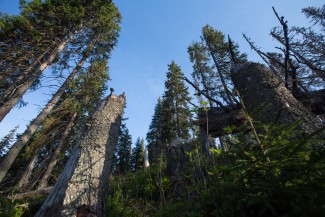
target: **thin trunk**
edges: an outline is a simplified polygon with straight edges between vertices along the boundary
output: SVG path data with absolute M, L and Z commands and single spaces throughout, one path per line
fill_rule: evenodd
M 46 168 L 46 170 L 39 182 L 38 187 L 38 189 L 41 189 L 47 187 L 47 182 L 52 170 L 56 164 L 63 145 L 65 141 L 66 137 L 67 137 L 71 130 L 75 120 L 77 116 L 77 113 L 74 113 L 69 123 L 68 124 L 66 129 L 63 134 L 60 142 L 55 149 L 54 153 L 53 153 L 49 163 Z
M 4 118 L 17 103 L 19 100 L 39 77 L 46 68 L 51 65 L 59 54 L 66 46 L 72 39 L 76 33 L 77 32 L 74 32 L 61 43 L 52 54 L 48 56 L 48 57 L 41 65 L 37 67 L 33 73 L 33 74 L 29 80 L 17 87 L 9 87 L 15 89 L 11 90 L 7 90 L 10 92 L 5 93 L 8 98 L 1 102 L 0 109 L 0 123 Z M 27 73 L 25 74 L 29 74 L 31 73 Z
M 36 163 L 39 153 L 39 147 L 35 152 L 35 153 L 32 157 L 32 158 L 29 162 L 25 169 L 23 174 L 18 182 L 17 186 L 18 188 L 22 188 L 26 186 L 28 182 Z
M 75 147 L 70 158 L 52 191 L 36 215 L 36 217 L 41 217 L 45 216 L 49 217 L 68 216 L 70 217 L 75 216 L 79 217 L 84 216 L 100 217 L 105 216 L 105 207 L 107 202 L 109 178 L 115 146 L 117 142 L 125 101 L 125 95 L 120 96 L 112 95 L 103 100 L 92 117 L 91 125 L 86 131 L 83 138 Z
M 12 164 L 22 149 L 33 135 L 38 128 L 50 113 L 64 92 L 75 76 L 87 59 L 91 50 L 93 49 L 94 43 L 91 43 L 88 47 L 89 52 L 85 52 L 82 58 L 69 76 L 45 107 L 33 121 L 30 125 L 22 135 L 16 142 L 9 151 L 5 157 L 0 164 L 0 182 L 1 182 L 10 168 Z

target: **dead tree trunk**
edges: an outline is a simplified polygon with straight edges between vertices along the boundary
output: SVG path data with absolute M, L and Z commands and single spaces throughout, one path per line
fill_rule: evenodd
M 34 154 L 30 160 L 28 164 L 24 170 L 24 171 L 19 181 L 18 182 L 17 187 L 20 188 L 24 188 L 27 184 L 34 168 L 38 157 L 40 148 L 36 149 L 38 150 L 35 150 Z
M 55 94 L 45 107 L 32 122 L 19 139 L 14 144 L 1 162 L 0 165 L 0 182 L 2 181 L 10 168 L 12 164 L 22 149 L 33 135 L 42 123 L 50 113 L 53 109 L 61 97 L 65 90 L 72 81 L 74 77 L 86 61 L 88 57 L 91 50 L 93 49 L 94 43 L 91 43 L 88 48 L 88 52 L 85 53 L 82 58 L 74 69 L 69 76 L 57 91 Z
M 68 124 L 66 129 L 63 134 L 60 142 L 55 149 L 53 154 L 52 155 L 49 163 L 46 168 L 46 170 L 40 180 L 38 185 L 38 189 L 41 189 L 47 187 L 47 182 L 52 170 L 56 164 L 58 159 L 59 153 L 60 155 L 61 150 L 66 138 L 70 132 L 74 123 L 75 118 L 76 120 L 77 114 L 78 113 L 75 113 L 70 120 L 70 121 Z
M 70 158 L 52 191 L 36 215 L 36 217 L 48 217 L 67 216 L 71 217 L 92 216 L 105 216 L 105 209 L 108 192 L 108 184 L 114 150 L 117 142 L 125 101 L 125 95 L 118 96 L 112 95 L 101 102 L 92 118 L 91 125 L 86 131 L 79 144 L 76 145 Z
M 5 100 L 4 98 L 0 105 L 0 123 L 9 112 L 17 103 L 19 100 L 26 92 L 34 82 L 35 82 L 45 69 L 53 63 L 55 59 L 59 54 L 73 38 L 76 32 L 67 37 L 64 41 L 62 41 L 59 45 L 54 52 L 52 52 L 44 62 L 38 66 L 32 74 L 30 73 L 25 72 L 25 74 L 29 74 L 30 78 L 24 83 L 17 87 L 18 86 L 11 85 L 4 93 Z M 27 75 L 23 76 L 18 76 L 20 84 L 24 78 L 26 78 Z M 32 68 L 27 69 L 32 71 Z
M 236 67 L 233 71 L 231 75 L 232 80 L 242 99 L 249 114 L 254 114 L 252 116 L 253 120 L 261 123 L 268 124 L 274 123 L 279 124 L 293 124 L 299 121 L 298 129 L 301 130 L 307 134 L 310 134 L 323 127 L 319 119 L 312 113 L 300 102 L 299 102 L 285 86 L 283 81 L 269 69 L 260 64 L 252 63 L 248 63 Z

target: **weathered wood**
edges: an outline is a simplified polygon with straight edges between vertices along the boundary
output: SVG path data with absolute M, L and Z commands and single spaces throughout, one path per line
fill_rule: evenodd
M 299 92 L 297 93 L 293 92 L 294 97 L 299 101 L 307 108 L 312 112 L 317 115 L 320 115 L 325 114 L 325 89 L 315 91 L 311 92 L 304 93 L 306 92 Z
M 53 187 L 53 186 L 45 188 L 35 190 L 35 191 L 24 192 L 24 193 L 12 195 L 7 197 L 9 198 L 8 199 L 16 200 L 20 200 L 33 197 L 44 196 L 48 195 L 51 191 Z
M 235 106 L 227 106 L 227 109 L 221 108 L 209 108 L 208 112 L 201 111 L 199 117 L 199 124 L 201 128 L 202 129 L 206 132 L 213 137 L 217 137 L 225 135 L 230 133 L 234 133 L 238 132 L 238 128 L 235 128 L 237 127 L 246 126 L 246 119 L 239 105 Z M 225 127 L 226 128 L 231 126 L 235 127 L 232 131 L 225 131 Z
M 36 215 L 36 217 L 79 216 L 105 216 L 106 201 L 108 194 L 108 184 L 114 150 L 117 142 L 125 101 L 125 95 L 120 96 L 112 95 L 103 100 L 98 107 L 92 118 L 91 124 L 84 134 L 83 138 L 75 147 L 64 169 L 52 191 Z
M 232 72 L 231 77 L 235 87 L 238 91 L 242 99 L 249 114 L 251 114 L 254 121 L 271 124 L 275 121 L 276 124 L 288 124 L 288 125 L 300 122 L 297 128 L 308 134 L 310 134 L 323 127 L 319 119 L 312 113 L 300 102 L 299 102 L 285 86 L 283 81 L 269 69 L 260 64 L 252 63 L 247 63 L 236 67 Z M 262 108 L 263 106 L 263 110 L 257 111 Z

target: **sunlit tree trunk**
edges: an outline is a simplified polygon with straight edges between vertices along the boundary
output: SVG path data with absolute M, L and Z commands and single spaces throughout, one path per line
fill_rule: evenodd
M 105 216 L 105 208 L 107 202 L 109 178 L 115 146 L 117 142 L 125 101 L 125 95 L 118 96 L 113 95 L 108 97 L 100 103 L 90 122 L 91 126 L 86 130 L 80 142 L 75 147 L 64 169 L 52 191 L 36 215 L 36 217 L 79 216 L 96 216 L 100 217 Z

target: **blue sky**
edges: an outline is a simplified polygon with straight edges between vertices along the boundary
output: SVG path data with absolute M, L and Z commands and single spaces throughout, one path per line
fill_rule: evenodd
M 192 71 L 192 67 L 187 54 L 187 47 L 194 41 L 199 40 L 201 29 L 204 25 L 208 24 L 231 36 L 233 40 L 239 44 L 240 50 L 246 52 L 250 61 L 259 61 L 257 55 L 251 51 L 249 47 L 242 37 L 242 33 L 246 33 L 250 37 L 265 51 L 274 50 L 274 46 L 279 46 L 269 35 L 270 30 L 279 24 L 271 9 L 273 5 L 279 14 L 284 16 L 290 26 L 305 26 L 309 24 L 300 10 L 305 7 L 312 6 L 320 7 L 324 2 L 320 0 L 307 1 L 303 0 L 206 0 L 167 0 L 163 1 L 153 0 L 114 0 L 122 14 L 123 20 L 121 25 L 122 29 L 118 45 L 115 49 L 109 62 L 111 81 L 110 86 L 114 87 L 116 95 L 125 92 L 127 96 L 127 107 L 125 117 L 129 117 L 127 124 L 135 142 L 137 136 L 145 137 L 149 126 L 157 98 L 163 94 L 165 77 L 168 64 L 173 60 L 181 67 L 185 75 L 189 77 Z M 22 109 L 16 109 L 11 112 L 0 125 L 0 138 L 15 126 L 19 124 L 21 133 L 32 118 L 36 116 L 40 108 L 50 97 L 47 88 L 42 88 L 35 92 L 29 94 L 23 98 L 30 103 Z M 0 11 L 12 14 L 19 13 L 18 6 L 18 0 L 0 0 Z M 51 92 L 56 91 L 52 88 Z

